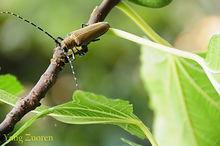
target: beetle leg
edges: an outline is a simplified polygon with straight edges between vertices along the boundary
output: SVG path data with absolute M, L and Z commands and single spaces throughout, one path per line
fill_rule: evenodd
M 74 48 L 78 51 L 76 53 L 80 55 L 81 56 L 83 56 L 80 49 L 79 51 L 78 48 L 75 46 Z
M 60 37 L 57 37 L 55 43 L 56 43 L 56 47 L 61 46 L 61 43 L 64 39 Z
M 75 56 L 73 48 L 71 48 L 72 53 L 71 53 L 73 61 L 74 59 L 75 61 Z
M 100 38 L 95 38 L 97 39 L 92 40 L 92 42 L 95 42 L 100 40 Z
M 80 26 L 83 28 L 89 25 L 84 23 Z
M 58 42 L 59 41 L 63 41 L 64 39 L 61 37 L 57 37 Z
M 77 53 L 81 56 L 84 56 L 88 50 L 86 45 L 82 45 L 84 46 L 80 46 L 83 48 Z
M 88 47 L 89 46 L 85 45 L 80 46 L 82 47 L 82 50 L 81 50 L 85 55 L 88 51 Z

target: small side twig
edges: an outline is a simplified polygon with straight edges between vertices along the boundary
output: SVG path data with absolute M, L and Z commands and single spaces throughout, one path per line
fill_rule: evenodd
M 0 140 L 2 143 L 5 139 L 4 140 L 4 135 L 6 135 L 13 131 L 14 127 L 16 124 L 18 122 L 28 113 L 36 108 L 41 105 L 40 103 L 41 99 L 45 97 L 45 95 L 48 91 L 54 84 L 60 71 L 61 71 L 65 64 L 65 55 L 62 49 L 61 48 L 63 47 L 56 47 L 50 64 L 44 74 L 42 75 L 37 83 L 26 97 L 20 99 L 13 108 L 7 115 L 3 121 L 0 125 Z M 108 14 L 114 6 L 115 6 L 121 1 L 119 0 L 103 0 L 101 4 L 94 9 L 92 13 L 88 22 L 88 24 L 92 24 L 98 22 L 103 21 Z
M 122 0 L 103 0 L 101 4 L 100 5 L 95 7 L 95 8 L 91 14 L 91 15 L 88 22 L 89 25 L 95 23 L 99 22 L 104 21 L 104 20 L 109 13 L 112 9 L 113 8 Z

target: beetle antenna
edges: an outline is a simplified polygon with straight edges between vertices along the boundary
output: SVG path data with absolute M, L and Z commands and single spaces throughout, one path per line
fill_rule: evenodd
M 5 11 L 0 11 L 0 14 L 5 14 L 17 17 L 17 18 L 22 20 L 27 23 L 30 24 L 39 30 L 44 33 L 52 39 L 58 44 L 60 45 L 60 42 L 54 37 L 49 33 L 39 26 L 38 26 L 34 23 L 24 18 L 17 14 L 11 12 Z

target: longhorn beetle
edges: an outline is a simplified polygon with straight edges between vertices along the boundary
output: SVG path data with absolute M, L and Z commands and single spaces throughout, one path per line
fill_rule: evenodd
M 62 40 L 61 45 L 65 51 L 69 50 L 70 49 L 72 50 L 74 54 L 84 55 L 88 50 L 87 46 L 91 41 L 95 41 L 98 39 L 95 39 L 99 37 L 102 35 L 106 32 L 107 32 L 110 26 L 109 25 L 107 22 L 99 22 L 91 25 L 89 25 L 78 30 L 72 32 L 66 37 Z M 78 49 L 79 46 L 81 46 L 82 47 Z
M 104 34 L 106 32 L 107 32 L 110 27 L 108 23 L 106 22 L 99 22 L 94 24 L 88 25 L 84 25 L 86 26 L 82 28 L 72 32 L 66 37 L 63 39 L 60 37 L 55 38 L 49 33 L 34 23 L 22 17 L 21 16 L 11 12 L 0 12 L 0 14 L 6 14 L 14 16 L 24 21 L 29 24 L 30 24 L 39 30 L 43 32 L 48 36 L 55 41 L 56 44 L 63 47 L 64 51 L 66 51 L 66 52 L 70 49 L 72 50 L 74 54 L 84 55 L 88 50 L 87 46 L 90 42 L 98 40 L 97 39 L 97 38 Z M 77 47 L 81 47 L 82 48 L 77 48 Z
M 99 22 L 94 24 L 88 25 L 84 25 L 86 26 L 82 28 L 72 32 L 66 37 L 63 39 L 60 37 L 55 38 L 49 33 L 34 23 L 14 13 L 5 11 L 1 11 L 0 14 L 6 14 L 14 16 L 24 21 L 29 24 L 30 24 L 42 32 L 43 32 L 48 36 L 55 41 L 55 43 L 61 47 L 65 53 L 68 61 L 69 61 L 71 66 L 72 72 L 73 73 L 77 88 L 78 88 L 77 80 L 76 79 L 75 74 L 71 60 L 70 60 L 68 52 L 71 50 L 73 59 L 74 61 L 74 55 L 78 54 L 81 55 L 85 55 L 88 50 L 88 48 L 87 46 L 90 42 L 98 40 L 96 39 L 107 32 L 110 27 L 108 23 L 106 22 Z

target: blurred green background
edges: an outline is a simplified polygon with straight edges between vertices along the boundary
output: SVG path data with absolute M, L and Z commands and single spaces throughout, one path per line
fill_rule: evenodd
M 140 62 L 139 57 L 140 53 L 139 46 L 130 42 L 120 39 L 112 35 L 106 34 L 97 42 L 89 44 L 89 51 L 84 57 L 78 57 L 74 64 L 81 90 L 89 91 L 97 94 L 101 94 L 113 98 L 120 98 L 128 100 L 133 104 L 135 113 L 145 122 L 148 127 L 152 127 L 153 115 L 148 100 L 148 93 L 144 89 L 139 73 Z M 212 29 L 201 32 L 205 28 L 213 28 L 214 25 L 219 26 L 220 21 L 218 16 L 212 16 L 219 13 L 218 7 L 220 2 L 217 0 L 174 0 L 169 6 L 159 9 L 153 9 L 142 7 L 129 3 L 158 33 L 173 44 L 178 48 L 193 51 L 192 48 L 204 51 L 207 44 L 204 40 L 208 40 L 209 36 L 213 32 L 220 32 L 220 28 Z M 30 90 L 48 66 L 55 44 L 51 39 L 29 25 L 6 15 L 0 15 L 0 74 L 10 73 L 16 76 L 26 88 L 26 93 Z M 26 0 L 0 0 L 0 11 L 10 11 L 17 13 L 41 26 L 46 30 L 54 35 L 63 37 L 70 32 L 80 27 L 82 23 L 86 23 L 94 7 L 100 3 L 100 0 L 35 0 L 30 1 Z M 27 131 L 24 134 L 53 136 L 54 140 L 51 142 L 27 142 L 23 144 L 15 143 L 9 145 L 20 145 L 35 146 L 39 145 L 46 146 L 114 146 L 125 146 L 120 139 L 122 137 L 132 140 L 143 145 L 148 145 L 150 144 L 134 137 L 117 127 L 108 125 L 72 125 L 64 124 L 50 118 L 45 118 L 37 122 Z M 43 101 L 45 105 L 56 105 L 71 100 L 71 96 L 75 89 L 75 85 L 69 65 L 67 64 L 54 87 L 50 91 L 47 96 Z M 126 16 L 122 12 L 115 8 L 109 15 L 106 20 L 114 28 L 122 29 L 140 36 L 144 35 L 138 27 Z M 11 107 L 0 104 L 0 120 L 2 120 Z M 205 39 L 194 41 L 196 34 Z

